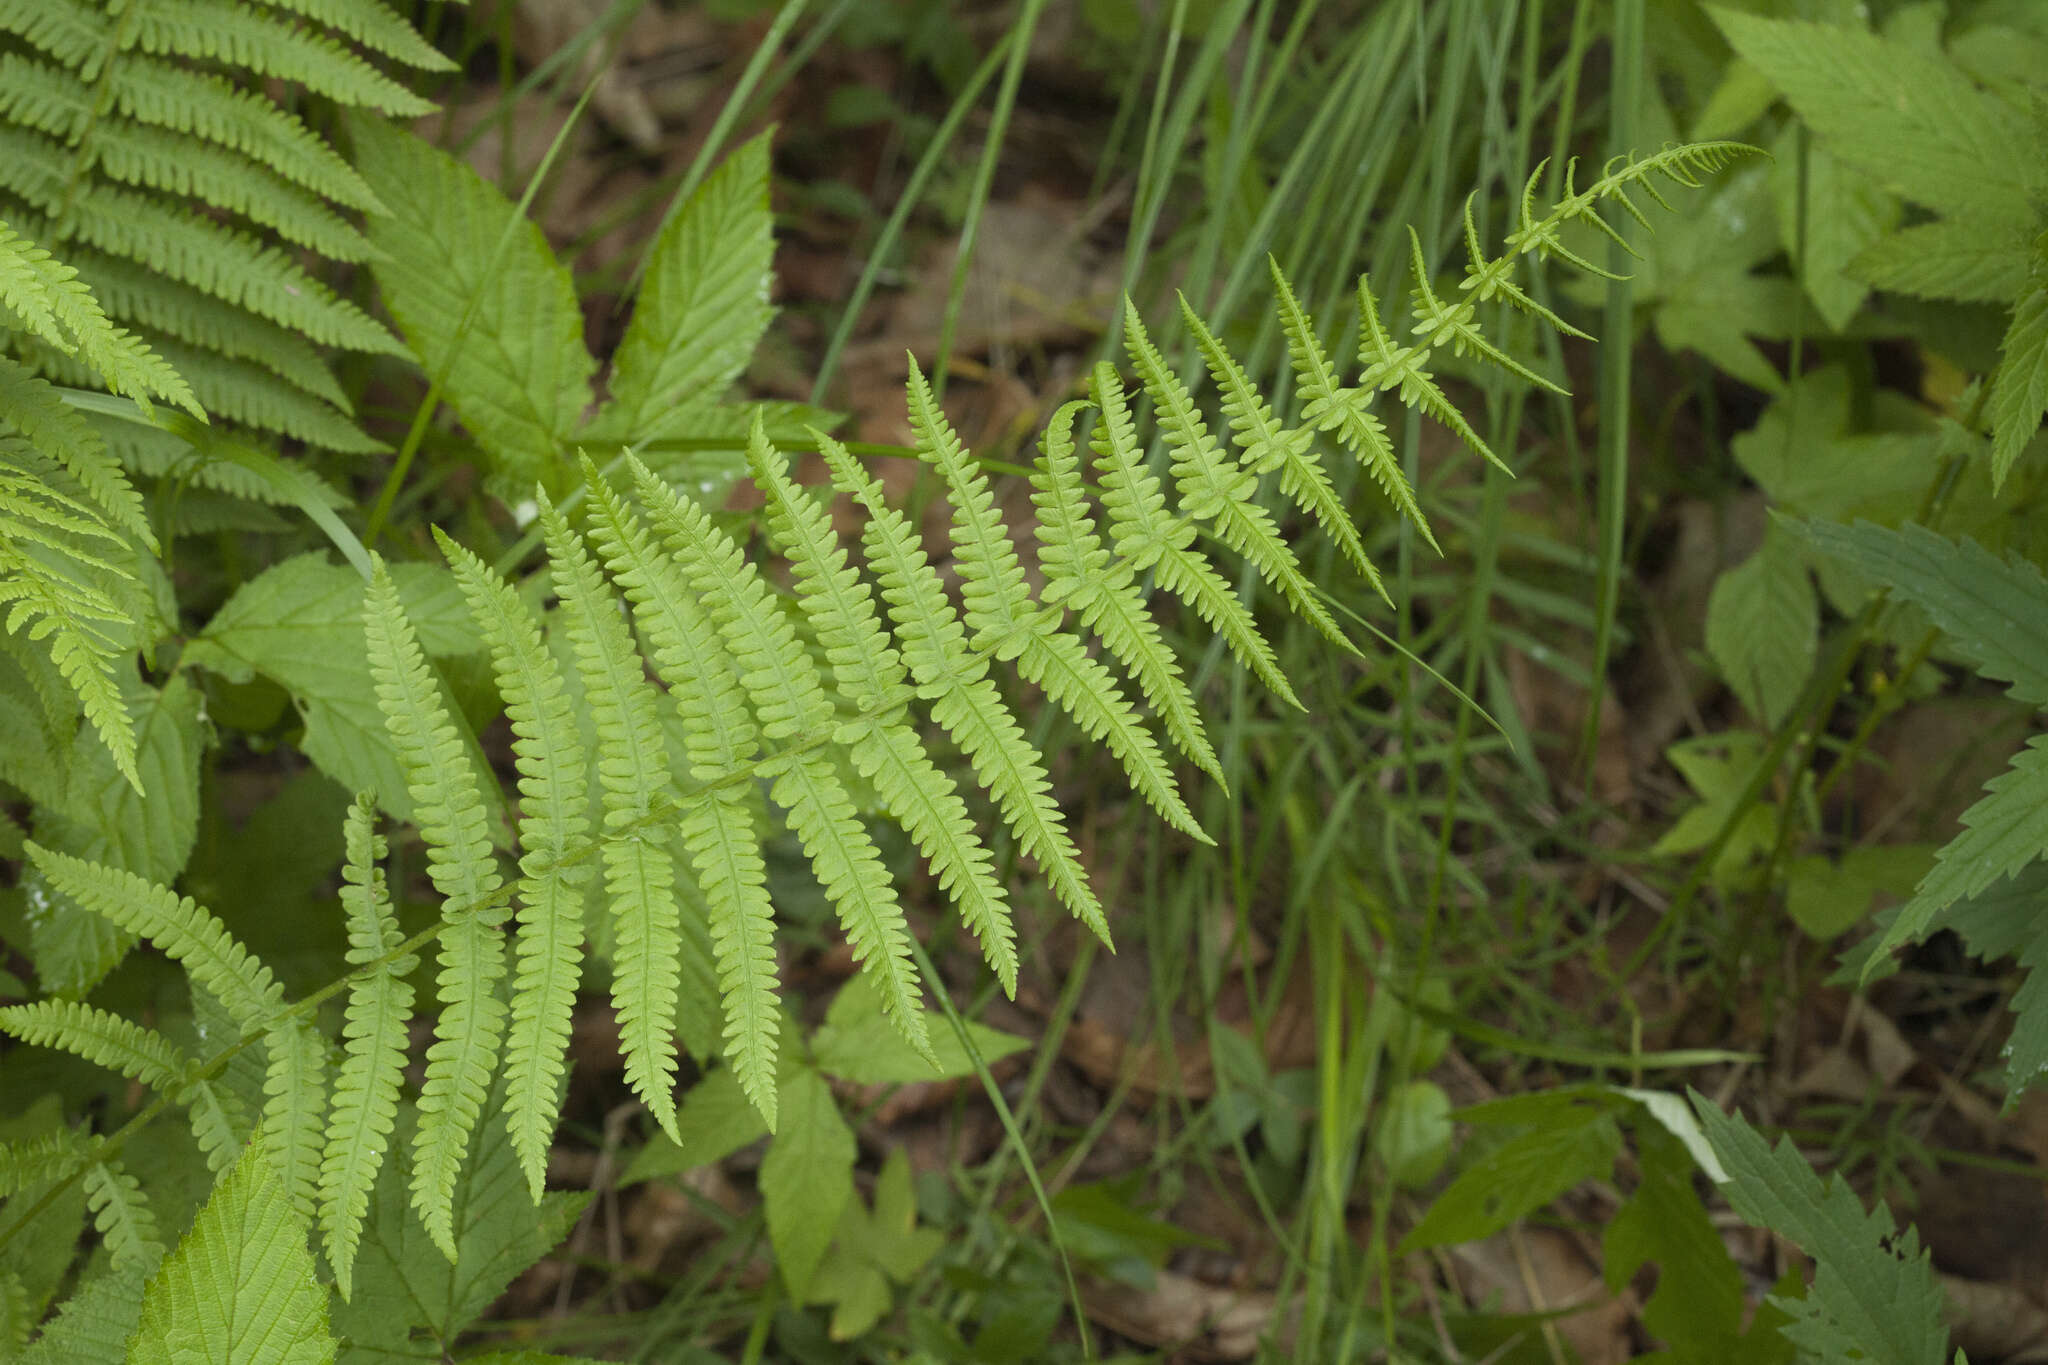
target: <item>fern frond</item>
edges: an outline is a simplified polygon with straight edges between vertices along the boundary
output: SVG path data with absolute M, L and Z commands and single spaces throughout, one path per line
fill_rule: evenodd
M 1381 420 L 1366 405 L 1364 392 L 1342 386 L 1313 325 L 1275 260 L 1269 257 L 1269 270 L 1273 280 L 1283 328 L 1299 390 L 1306 399 L 1301 421 L 1315 431 L 1336 431 L 1339 442 L 1354 454 L 1400 513 L 1414 523 L 1434 549 L 1438 546 L 1401 468 Z M 1360 299 L 1369 300 L 1369 291 L 1361 277 Z
M 1144 462 L 1121 381 L 1107 362 L 1097 364 L 1090 387 L 1102 416 L 1091 443 L 1103 491 L 1102 501 L 1116 550 L 1139 573 L 1150 567 L 1159 585 L 1188 604 L 1221 635 L 1237 659 L 1287 704 L 1304 709 L 1247 609 L 1200 551 L 1192 547 L 1194 525 L 1166 515 L 1164 494 Z
M 1513 276 L 1519 262 L 1516 253 L 1510 251 L 1490 260 L 1481 248 L 1473 208 L 1475 192 L 1466 199 L 1463 214 L 1463 228 L 1468 257 L 1468 265 L 1459 285 L 1460 292 L 1466 294 L 1470 303 L 1476 306 L 1500 299 L 1526 315 L 1539 319 L 1563 335 L 1591 342 L 1595 338 L 1571 324 L 1527 294 L 1515 281 Z M 1524 192 L 1524 206 L 1528 205 L 1528 192 Z M 1533 178 L 1528 191 L 1533 192 Z
M 850 755 L 858 772 L 873 783 L 887 812 L 909 833 L 978 942 L 1006 993 L 1014 996 L 1017 960 L 1006 891 L 993 872 L 991 855 L 979 836 L 952 779 L 933 763 L 904 719 L 912 692 L 900 657 L 877 620 L 868 586 L 850 563 L 825 511 L 790 480 L 784 459 L 768 441 L 750 442 L 749 456 L 756 482 L 767 497 L 771 531 L 793 569 L 805 618 L 826 656 L 841 695 L 865 717 L 837 735 L 841 743 L 851 738 Z M 812 438 L 842 460 L 849 458 L 843 446 L 813 429 Z
M 778 740 L 829 729 L 833 715 L 813 662 L 761 579 L 738 546 L 713 524 L 707 513 L 633 459 L 637 488 L 654 528 L 717 627 L 767 740 Z M 837 773 L 821 754 L 800 751 L 770 756 L 759 768 L 839 916 L 854 953 L 882 995 L 884 1011 L 907 1042 L 936 1063 L 927 1032 L 903 914 L 891 887 L 891 878 Z M 749 444 L 766 442 L 758 420 Z
M 1187 391 L 1150 339 L 1133 303 L 1126 297 L 1126 347 L 1153 403 L 1155 416 L 1177 458 L 1172 465 L 1182 514 L 1198 522 L 1213 522 L 1216 535 L 1233 551 L 1245 557 L 1290 606 L 1333 642 L 1355 655 L 1359 652 L 1335 624 L 1304 577 L 1294 553 L 1281 538 L 1270 514 L 1256 500 L 1257 474 L 1226 460 Z
M 163 1257 L 164 1247 L 159 1237 L 155 1216 L 135 1177 L 116 1161 L 109 1158 L 94 1158 L 87 1167 L 83 1182 L 94 1221 L 116 1269 L 153 1267 Z
M 488 836 L 480 779 L 471 767 L 399 599 L 396 586 L 380 559 L 366 599 L 365 614 L 370 664 L 386 726 L 403 765 L 418 824 L 428 846 L 428 875 L 444 899 L 438 992 L 442 1006 L 420 1096 L 412 1197 L 432 1240 L 452 1262 L 455 1255 L 452 1200 L 456 1181 L 491 1081 L 506 1010 L 495 989 L 504 971 L 503 946 L 491 902 L 501 883 Z
M 194 1078 L 175 1097 L 187 1111 L 194 1137 L 212 1172 L 217 1175 L 232 1165 L 248 1138 L 250 1125 L 240 1102 L 218 1079 Z
M 1071 607 L 1129 673 L 1179 750 L 1228 790 L 1198 710 L 1171 649 L 1165 644 L 1136 584 L 1136 573 L 1126 561 L 1113 563 L 1110 551 L 1102 546 L 1086 504 L 1072 429 L 1076 416 L 1087 404 L 1077 400 L 1056 411 L 1043 436 L 1037 471 L 1031 476 L 1039 565 L 1046 578 L 1044 601 Z
M 283 1001 L 283 991 L 268 969 L 225 929 L 217 918 L 195 902 L 132 873 L 81 859 L 28 841 L 27 855 L 51 886 L 83 908 L 152 943 L 183 966 L 189 976 L 219 1001 L 245 1037 L 261 1034 Z
M 0 1144 L 0 1198 L 11 1198 L 23 1190 L 68 1176 L 83 1166 L 88 1158 L 86 1146 L 77 1133 L 67 1128 L 59 1128 L 30 1138 Z
M 268 1058 L 264 1087 L 266 1099 L 261 1127 L 265 1143 L 272 1156 L 280 1184 L 289 1195 L 296 1212 L 310 1225 L 315 1215 L 320 1188 L 324 1122 L 329 1105 L 326 1084 L 327 1043 L 311 1022 L 296 1018 L 271 1029 L 264 1037 Z
M 408 1045 L 413 989 L 407 978 L 417 962 L 411 954 L 391 958 L 403 939 L 391 909 L 381 867 L 387 845 L 374 829 L 375 809 L 371 798 L 359 796 L 348 812 L 344 827 L 345 857 L 341 898 L 347 918 L 348 962 L 359 971 L 352 981 L 343 1033 L 346 1054 L 337 1075 L 319 1175 L 319 1225 L 323 1230 L 328 1261 L 344 1299 L 351 1297 L 353 1263 L 363 1221 L 394 1126 Z
M 304 16 L 339 32 L 361 45 L 419 70 L 429 72 L 450 72 L 457 69 L 456 63 L 424 40 L 412 27 L 382 5 L 364 5 L 357 0 L 259 0 L 266 7 Z
M 1397 348 L 1381 321 L 1368 279 L 1361 275 L 1357 288 L 1361 321 L 1358 358 L 1364 370 L 1355 393 L 1366 394 L 1398 388 L 1398 397 L 1405 406 L 1421 410 L 1455 432 L 1465 443 L 1505 473 L 1513 473 L 1485 443 L 1440 388 L 1424 364 L 1431 354 L 1428 343 Z M 1417 240 L 1414 266 L 1419 282 L 1427 279 Z
M 522 800 L 516 973 L 506 1052 L 507 1118 L 512 1142 L 536 1203 L 540 1197 L 556 1116 L 582 956 L 582 902 L 587 866 L 562 860 L 587 833 L 585 755 L 559 666 L 543 644 L 539 623 L 513 588 L 436 528 L 435 533 L 490 650 L 498 685 L 514 735 L 513 750 Z
M 675 1027 L 679 981 L 680 913 L 675 893 L 675 870 L 664 831 L 642 829 L 656 804 L 671 799 L 668 762 L 657 714 L 657 700 L 614 597 L 583 542 L 543 492 L 536 493 L 556 586 L 598 741 L 597 767 L 607 836 L 601 847 L 607 897 L 612 907 L 615 937 L 613 995 L 629 1083 L 665 1132 L 674 1138 Z M 616 499 L 595 480 L 589 485 L 596 502 Z
M 169 1095 L 178 1091 L 191 1064 L 180 1048 L 159 1033 L 77 1000 L 49 999 L 0 1009 L 0 1028 L 30 1044 L 67 1051 Z
M 679 712 L 691 776 L 703 786 L 683 812 L 681 831 L 704 902 L 725 1010 L 727 1054 L 736 1078 L 772 1130 L 776 1116 L 776 1054 L 778 1025 L 772 909 L 751 806 L 739 784 L 726 781 L 743 771 L 757 754 L 758 734 L 732 664 L 709 617 L 672 559 L 658 552 L 645 527 L 610 486 L 586 468 L 586 485 L 592 489 L 592 532 L 651 647 L 653 662 Z
M 1093 739 L 1105 741 L 1137 789 L 1170 824 L 1202 842 L 1210 842 L 1184 804 L 1173 777 L 1149 731 L 1138 720 L 1113 673 L 1088 656 L 1076 637 L 1054 630 L 1061 609 L 1040 607 L 1031 600 L 1022 569 L 985 477 L 974 467 L 913 358 L 910 362 L 909 403 L 920 456 L 940 469 L 953 504 L 952 539 L 970 644 L 1000 660 L 1015 659 L 1019 674 L 1039 687 Z
M 97 431 L 45 381 L 9 359 L 0 356 L 0 421 L 20 432 L 37 453 L 63 467 L 113 529 L 131 536 L 153 552 L 159 548 L 141 499 L 118 462 L 109 455 Z
M 432 111 L 434 106 L 327 36 L 272 17 L 250 5 L 229 0 L 135 0 L 125 18 L 125 40 L 145 53 L 218 61 L 259 76 L 293 81 L 340 104 L 372 107 L 395 118 L 413 118 Z
M 1315 431 L 1282 425 L 1237 361 L 1210 330 L 1183 295 L 1179 300 L 1182 314 L 1220 392 L 1224 416 L 1231 426 L 1233 442 L 1240 448 L 1240 461 L 1254 476 L 1279 471 L 1281 490 L 1299 509 L 1310 514 L 1387 603 L 1392 604 L 1379 573 L 1365 553 L 1357 529 L 1330 482 L 1315 448 Z
M 1064 816 L 1050 795 L 1050 782 L 1036 754 L 988 678 L 986 657 L 967 650 L 956 611 L 909 524 L 843 449 L 826 446 L 822 452 L 839 488 L 850 494 L 868 515 L 862 534 L 869 564 L 876 574 L 903 659 L 921 695 L 932 701 L 932 717 L 953 736 L 984 787 L 994 796 L 1010 829 L 1039 866 L 1062 903 L 1107 943 L 1107 921 L 1081 867 Z

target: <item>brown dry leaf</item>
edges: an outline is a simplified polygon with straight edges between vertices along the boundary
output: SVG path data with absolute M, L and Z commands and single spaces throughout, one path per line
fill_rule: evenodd
M 1633 1295 L 1611 1296 L 1597 1268 L 1587 1261 L 1570 1237 L 1551 1228 L 1509 1229 L 1486 1240 L 1452 1247 L 1449 1255 L 1458 1271 L 1459 1290 L 1470 1304 L 1510 1313 L 1584 1308 L 1554 1322 L 1555 1333 L 1587 1365 L 1622 1365 L 1634 1356 L 1629 1325 L 1634 1314 Z
M 1204 1361 L 1232 1361 L 1249 1359 L 1259 1351 L 1262 1336 L 1274 1325 L 1276 1301 L 1270 1293 L 1241 1291 L 1212 1285 L 1167 1270 L 1156 1271 L 1152 1288 L 1141 1290 L 1124 1284 L 1092 1283 L 1083 1288 L 1083 1300 L 1090 1319 L 1127 1337 L 1157 1348 L 1170 1348 L 1177 1359 Z M 1284 1342 L 1290 1331 L 1285 1323 L 1279 1329 Z

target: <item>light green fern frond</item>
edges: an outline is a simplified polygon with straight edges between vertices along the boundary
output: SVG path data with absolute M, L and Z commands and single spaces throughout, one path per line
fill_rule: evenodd
M 420 1098 L 413 1178 L 413 1200 L 435 1245 L 454 1260 L 453 1191 L 495 1068 L 506 1010 L 496 989 L 505 967 L 494 897 L 502 883 L 489 841 L 483 795 L 400 601 L 395 583 L 379 561 L 365 604 L 369 659 L 381 709 L 405 770 L 416 818 L 428 848 L 428 873 L 444 900 L 438 990 L 441 1009 Z
M 1134 305 L 1126 298 L 1126 348 L 1153 404 L 1155 417 L 1176 457 L 1172 467 L 1182 515 L 1198 522 L 1213 522 L 1215 534 L 1233 551 L 1248 559 L 1266 581 L 1283 594 L 1291 608 L 1337 645 L 1356 655 L 1357 649 L 1342 634 L 1305 579 L 1294 553 L 1281 538 L 1269 512 L 1256 500 L 1257 473 L 1226 460 L 1186 389 L 1152 342 Z M 1256 411 L 1238 410 L 1256 423 Z
M 344 1299 L 351 1296 L 353 1263 L 363 1221 L 394 1127 L 408 1044 L 413 991 L 407 977 L 417 963 L 411 954 L 394 956 L 403 939 L 391 909 L 380 864 L 386 852 L 385 840 L 374 831 L 375 807 L 368 797 L 359 797 L 346 816 L 342 899 L 350 947 L 347 961 L 359 971 L 352 981 L 343 1033 L 345 1055 L 336 1079 L 319 1174 L 319 1224 L 324 1232 L 327 1258 Z
M 814 664 L 751 564 L 701 507 L 677 494 L 643 465 L 633 461 L 638 490 L 655 529 L 714 622 L 738 672 L 740 685 L 750 698 L 763 738 L 771 742 L 831 729 L 832 713 Z M 903 915 L 886 868 L 837 773 L 821 754 L 793 749 L 784 757 L 770 757 L 760 769 L 840 918 L 854 953 L 880 992 L 885 1012 L 906 1040 L 921 1053 L 932 1057 Z M 757 422 L 752 440 L 766 441 Z
M 954 508 L 952 540 L 970 644 L 1000 660 L 1014 660 L 1020 676 L 1037 685 L 1093 739 L 1105 742 L 1136 788 L 1170 824 L 1202 842 L 1211 842 L 1188 810 L 1155 741 L 1131 707 L 1114 675 L 1088 654 L 1075 636 L 1055 630 L 1061 610 L 1039 608 L 1025 587 L 1024 572 L 985 477 L 972 464 L 913 358 L 910 363 L 909 404 L 920 455 L 940 470 Z
M 874 784 L 888 813 L 901 824 L 927 859 L 942 889 L 948 892 L 1007 993 L 1014 995 L 1017 966 L 1014 931 L 1005 891 L 952 779 L 934 764 L 905 720 L 911 695 L 902 661 L 877 619 L 868 586 L 852 566 L 824 510 L 793 483 L 780 453 L 764 439 L 750 442 L 749 455 L 757 483 L 767 497 L 771 529 L 795 574 L 806 621 L 823 650 L 841 694 L 862 716 L 835 735 L 841 743 L 851 738 L 850 755 L 858 772 Z M 843 446 L 814 431 L 814 439 L 841 463 L 851 460 Z
M 368 185 L 325 142 L 260 88 L 272 82 L 290 83 L 345 107 L 364 106 L 403 118 L 432 107 L 354 50 L 352 44 L 422 70 L 447 70 L 446 60 L 386 6 L 319 0 L 269 7 L 232 0 L 140 0 L 112 9 L 84 0 L 0 0 L 0 29 L 16 39 L 0 60 L 0 212 L 68 258 L 83 284 L 98 288 L 112 321 L 166 356 L 171 338 L 245 366 L 211 371 L 179 400 L 253 427 L 346 451 L 375 449 L 335 399 L 331 377 L 308 372 L 306 340 L 287 345 L 276 360 L 246 345 L 215 352 L 223 311 L 324 346 L 388 353 L 399 349 L 389 334 L 294 258 L 303 249 L 335 261 L 362 260 L 369 248 L 344 213 L 382 209 Z M 178 284 L 161 294 L 114 287 L 113 272 L 126 269 Z M 116 392 L 150 393 L 114 367 L 98 366 Z M 50 356 L 24 344 L 18 357 L 40 367 Z M 180 369 L 202 368 L 189 353 Z
M 893 624 L 897 645 L 921 696 L 932 702 L 931 715 L 954 738 L 984 787 L 994 796 L 1009 827 L 1049 881 L 1061 902 L 1107 943 L 1109 934 L 1105 917 L 1084 872 L 1061 810 L 1051 797 L 1050 782 L 1036 754 L 987 676 L 987 660 L 964 647 L 963 628 L 942 584 L 906 519 L 884 501 L 880 488 L 857 467 L 844 449 L 828 446 L 822 451 L 838 486 L 850 494 L 869 517 L 862 530 L 863 543 Z
M 1180 310 L 1221 394 L 1222 408 L 1245 467 L 1256 476 L 1279 471 L 1281 491 L 1300 509 L 1310 514 L 1380 595 L 1392 605 L 1378 571 L 1365 554 L 1356 527 L 1341 503 L 1314 447 L 1316 433 L 1306 428 L 1283 426 L 1240 365 L 1182 295 Z
M 1086 503 L 1072 429 L 1076 416 L 1087 405 L 1075 401 L 1059 409 L 1044 432 L 1037 472 L 1032 477 L 1040 567 L 1046 578 L 1044 601 L 1072 607 L 1136 681 L 1176 747 L 1221 784 L 1224 780 L 1195 701 L 1137 586 L 1137 575 L 1127 561 L 1112 562 L 1111 551 L 1102 546 Z
M 1092 444 L 1103 491 L 1102 501 L 1116 551 L 1137 571 L 1152 570 L 1160 586 L 1183 600 L 1220 634 L 1238 660 L 1284 701 L 1301 710 L 1303 705 L 1280 670 L 1272 650 L 1241 601 L 1192 542 L 1196 533 L 1192 523 L 1167 515 L 1164 492 L 1145 464 L 1121 381 L 1106 362 L 1095 368 L 1091 390 L 1101 415 Z
M 164 1255 L 155 1216 L 137 1181 L 120 1163 L 109 1158 L 96 1158 L 87 1165 L 83 1183 L 96 1227 L 116 1269 L 153 1267 Z
M 0 1028 L 30 1044 L 64 1050 L 129 1077 L 162 1093 L 173 1093 L 181 1087 L 191 1062 L 176 1045 L 153 1030 L 80 1001 L 44 1000 L 0 1009 Z
M 653 660 L 680 717 L 690 774 L 700 786 L 681 815 L 681 831 L 704 902 L 724 1003 L 728 1057 L 743 1089 L 772 1128 L 775 1121 L 777 1010 L 772 913 L 751 803 L 736 781 L 758 755 L 758 731 L 718 632 L 672 558 L 659 552 L 647 530 L 614 490 L 586 466 L 592 498 L 592 532 L 651 647 Z
M 659 727 L 656 696 L 613 595 L 587 548 L 543 492 L 537 495 L 556 586 L 598 739 L 597 768 L 607 836 L 602 843 L 605 888 L 614 921 L 614 998 L 629 1083 L 667 1133 L 674 1137 L 675 1024 L 679 981 L 680 911 L 675 892 L 675 869 L 664 830 L 648 827 L 655 806 L 672 801 L 666 746 Z M 598 501 L 617 506 L 607 489 L 591 484 Z
M 310 1224 L 315 1216 L 320 1190 L 324 1124 L 329 1107 L 326 1083 L 327 1043 L 317 1028 L 305 1019 L 290 1019 L 269 1030 L 264 1039 L 268 1056 L 264 1086 L 265 1102 L 260 1130 L 274 1158 L 277 1174 L 300 1217 Z
M 218 1000 L 246 1038 L 265 1032 L 284 995 L 268 968 L 238 942 L 209 910 L 139 876 L 48 849 L 30 841 L 25 848 L 31 860 L 50 885 L 87 910 L 151 942 L 182 965 L 189 976 Z
M 435 533 L 489 647 L 499 688 L 515 735 L 513 749 L 522 800 L 516 972 L 506 1047 L 507 1119 L 512 1142 L 536 1202 L 540 1197 L 559 1099 L 576 988 L 581 974 L 583 888 L 588 866 L 564 860 L 587 834 L 585 755 L 558 664 L 543 644 L 539 623 L 516 592 L 472 554 L 435 529 Z

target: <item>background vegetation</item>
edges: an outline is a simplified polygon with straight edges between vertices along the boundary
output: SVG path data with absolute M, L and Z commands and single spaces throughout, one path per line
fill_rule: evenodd
M 41 1360 L 1944 1360 L 2048 1357 L 2048 1109 L 2029 1087 L 2048 1063 L 2042 986 L 2048 641 L 2040 429 L 2048 381 L 2048 16 L 2034 3 L 1306 3 L 439 3 L 0 0 L 0 859 L 1 1355 Z M 825 525 L 839 528 L 920 696 L 852 682 L 860 613 L 826 619 Z M 1057 695 L 1078 626 L 1030 617 L 1061 586 L 1138 705 L 1128 723 L 1098 706 L 1108 672 Z M 1141 533 L 1146 470 L 1225 575 L 1215 596 Z M 899 598 L 930 581 L 958 594 L 966 633 L 921 662 Z M 1084 486 L 1100 508 L 1102 556 L 1062 575 L 1057 510 Z M 948 719 L 999 688 L 1022 731 L 981 748 Z M 721 807 L 666 841 L 630 837 L 691 801 Z M 1112 639 L 1110 578 L 1159 633 Z M 1044 767 L 1042 800 L 1001 784 L 995 753 Z M 968 803 L 918 822 L 903 810 L 943 779 Z M 506 1019 L 504 1065 L 469 1047 Z M 1024 559 L 976 558 L 1008 525 Z

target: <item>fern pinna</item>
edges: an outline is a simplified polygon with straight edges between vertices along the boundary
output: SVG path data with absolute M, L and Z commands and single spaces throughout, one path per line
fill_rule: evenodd
M 1428 530 L 1373 407 L 1385 389 L 1480 445 L 1428 368 L 1442 346 L 1518 369 L 1479 329 L 1479 309 L 1497 301 L 1565 327 L 1512 281 L 1519 256 L 1569 253 L 1558 234 L 1566 223 L 1601 224 L 1595 209 L 1660 175 L 1688 184 L 1741 149 L 1709 143 L 1618 165 L 1538 218 L 1527 195 L 1506 256 L 1485 258 L 1467 216 L 1468 267 L 1451 302 L 1418 270 L 1405 343 L 1361 280 L 1360 377 L 1349 384 L 1283 276 L 1273 272 L 1302 411 L 1283 417 L 1192 307 L 1181 310 L 1215 390 L 1219 427 L 1131 309 L 1124 337 L 1137 387 L 1104 363 L 1044 432 L 1026 525 L 1008 517 L 913 360 L 907 390 L 917 450 L 950 501 L 950 589 L 921 535 L 846 446 L 812 429 L 830 487 L 804 487 L 758 414 L 745 441 L 746 468 L 763 500 L 761 553 L 629 449 L 605 468 L 588 459 L 532 496 L 548 581 L 507 581 L 471 551 L 436 532 L 506 704 L 519 792 L 516 869 L 502 866 L 490 785 L 402 599 L 395 567 L 376 562 L 363 610 L 369 668 L 442 910 L 437 925 L 402 941 L 383 883 L 373 801 L 348 812 L 343 900 L 353 967 L 338 1067 L 310 1023 L 321 995 L 287 1006 L 273 977 L 203 908 L 139 877 L 30 844 L 29 857 L 52 888 L 171 954 L 225 1010 L 241 1042 L 197 1063 L 148 1030 L 57 1001 L 0 1010 L 0 1028 L 121 1068 L 188 1110 L 222 1165 L 245 1127 L 257 1130 L 295 1207 L 317 1220 L 343 1293 L 386 1146 L 409 1131 L 410 1199 L 434 1244 L 457 1254 L 456 1186 L 485 1121 L 502 1122 L 531 1192 L 541 1195 L 586 940 L 606 944 L 628 1079 L 649 1112 L 674 1137 L 676 1044 L 718 1054 L 771 1129 L 776 1120 L 782 1015 L 763 843 L 778 822 L 800 843 L 887 1018 L 912 1047 L 931 1056 L 909 924 L 873 829 L 886 821 L 908 834 L 1006 991 L 1017 984 L 1014 911 L 986 833 L 989 809 L 1067 909 L 1107 942 L 1110 929 L 1052 785 L 1049 759 L 1026 736 L 1010 678 L 1032 684 L 1111 754 L 1165 823 L 1204 843 L 1167 747 L 1221 780 L 1193 687 L 1155 618 L 1154 593 L 1175 598 L 1286 705 L 1301 705 L 1218 549 L 1244 560 L 1275 601 L 1350 649 L 1282 533 L 1263 483 L 1338 540 L 1346 558 L 1379 583 L 1324 458 L 1331 433 L 1420 530 Z M 437 949 L 435 1023 L 413 1122 L 401 1115 L 413 953 Z M 233 1055 L 253 1047 L 267 1059 L 261 1114 L 234 1113 L 212 1082 Z M 37 1167 L 96 1171 L 112 1191 L 123 1134 Z M 858 549 L 838 532 L 823 494 L 846 498 L 859 521 Z M 1170 492 L 1148 457 L 1144 408 L 1169 455 Z M 951 770 L 931 742 L 937 730 L 966 761 Z M 723 1026 L 691 1024 L 715 994 Z M 1085 471 L 1078 425 L 1093 410 Z M 1035 543 L 1036 589 L 1019 538 Z

